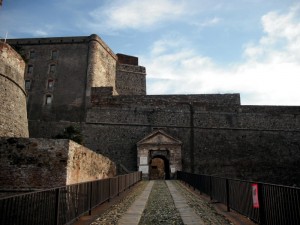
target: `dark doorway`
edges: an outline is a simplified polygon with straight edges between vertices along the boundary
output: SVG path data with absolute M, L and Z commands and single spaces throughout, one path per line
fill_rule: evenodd
M 150 180 L 161 179 L 170 179 L 170 169 L 169 160 L 168 160 L 163 156 L 156 156 L 152 158 L 149 164 L 149 178 Z

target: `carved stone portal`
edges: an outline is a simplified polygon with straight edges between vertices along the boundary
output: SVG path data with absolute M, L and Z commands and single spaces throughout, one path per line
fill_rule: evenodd
M 143 178 L 150 179 L 168 179 L 173 178 L 177 170 L 182 170 L 182 165 L 181 152 L 182 142 L 175 138 L 170 136 L 162 130 L 155 130 L 137 143 L 137 156 L 138 161 L 137 164 L 139 169 L 143 174 Z

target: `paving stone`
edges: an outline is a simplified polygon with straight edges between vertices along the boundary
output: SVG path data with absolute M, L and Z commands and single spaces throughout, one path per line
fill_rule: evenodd
M 155 183 L 152 181 L 150 181 L 145 189 L 142 193 L 130 207 L 126 213 L 122 216 L 118 223 L 120 225 L 128 225 L 126 224 L 134 225 L 139 223 L 141 217 L 147 202 L 149 196 L 153 185 Z

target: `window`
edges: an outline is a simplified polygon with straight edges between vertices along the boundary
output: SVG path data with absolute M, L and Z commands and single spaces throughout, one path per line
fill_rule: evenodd
M 52 50 L 51 53 L 51 58 L 52 60 L 56 60 L 58 57 L 58 51 L 56 50 Z
M 26 90 L 30 90 L 31 84 L 31 80 L 25 80 L 25 88 Z
M 54 80 L 50 79 L 49 79 L 47 83 L 47 87 L 48 89 L 52 89 L 54 84 Z
M 50 95 L 46 95 L 46 97 L 45 101 L 46 99 L 45 104 L 48 105 L 52 104 L 52 96 Z
M 33 72 L 33 65 L 28 65 L 27 69 L 27 73 L 30 74 Z
M 51 63 L 49 70 L 50 73 L 54 73 L 56 70 L 56 65 L 52 64 Z
M 29 57 L 30 59 L 34 59 L 35 57 L 35 51 L 33 50 L 32 49 L 29 53 Z

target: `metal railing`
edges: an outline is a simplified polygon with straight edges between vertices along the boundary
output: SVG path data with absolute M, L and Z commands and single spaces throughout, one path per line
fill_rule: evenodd
M 211 200 L 215 200 L 224 204 L 227 205 L 227 210 L 232 209 L 249 218 L 255 222 L 264 225 L 300 225 L 300 188 L 257 182 L 246 181 L 235 179 L 231 179 L 213 176 L 201 175 L 193 174 L 179 171 L 177 174 L 177 179 L 183 181 L 197 190 L 210 196 Z
M 36 192 L 13 196 L 0 199 L 0 225 L 57 225 L 70 224 L 77 218 L 87 213 L 91 214 L 91 210 L 101 204 L 117 196 L 125 190 L 141 180 L 141 172 L 136 172 L 105 179 L 65 186 Z

